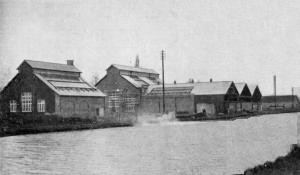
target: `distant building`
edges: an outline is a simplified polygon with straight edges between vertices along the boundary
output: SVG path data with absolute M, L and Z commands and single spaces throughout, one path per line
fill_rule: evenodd
M 235 85 L 238 91 L 239 95 L 239 104 L 237 106 L 237 111 L 242 111 L 246 110 L 247 111 L 251 111 L 252 109 L 252 95 L 249 89 L 247 84 L 245 83 L 235 83 Z
M 231 81 L 215 81 L 213 82 L 185 83 L 181 84 L 180 83 L 174 84 L 166 84 L 165 89 L 165 104 L 167 112 L 176 112 L 197 113 L 206 112 L 207 114 L 228 113 L 236 111 L 236 105 L 239 95 L 234 83 Z M 162 85 L 153 85 L 148 88 L 147 92 L 144 97 L 142 105 L 145 112 L 151 113 L 155 113 L 162 112 Z
M 275 109 L 274 108 L 276 103 L 276 108 L 281 109 L 285 109 L 298 108 L 300 107 L 299 102 L 300 104 L 299 98 L 295 95 L 277 95 L 276 97 L 273 95 L 269 95 L 271 96 L 263 96 L 262 99 L 262 106 L 263 110 Z
M 139 67 L 139 60 L 137 56 L 135 67 L 113 64 L 107 68 L 107 72 L 105 76 L 96 84 L 96 87 L 106 94 L 108 96 L 106 102 L 108 107 L 107 111 L 120 112 L 122 105 L 126 110 L 121 112 L 136 111 L 136 108 L 139 106 L 142 96 L 150 85 L 158 84 L 160 82 L 158 73 L 152 69 L 144 68 Z
M 47 114 L 56 114 L 65 117 L 75 116 L 86 117 L 95 117 L 104 115 L 104 105 L 105 95 L 99 90 L 81 78 L 81 71 L 76 68 L 73 63 L 73 60 L 68 60 L 66 64 L 62 64 L 45 62 L 28 60 L 24 60 L 18 68 L 18 73 L 6 86 L 1 93 L 2 99 L 1 108 L 6 114 L 15 113 L 26 115 Z

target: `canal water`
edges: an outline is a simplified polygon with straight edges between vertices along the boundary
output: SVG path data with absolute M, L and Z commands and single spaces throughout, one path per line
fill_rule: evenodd
M 246 119 L 240 119 L 233 121 L 182 122 L 172 121 L 163 121 L 143 123 L 134 127 L 102 129 L 81 131 L 5 137 L 0 138 L 0 174 L 10 174 L 14 175 L 21 174 L 78 174 L 87 175 L 91 174 L 112 175 L 168 175 L 230 174 L 241 173 L 246 169 L 265 162 L 275 160 L 278 156 L 282 156 L 288 153 L 291 144 L 297 143 L 297 120 L 299 113 L 287 114 L 268 115 Z

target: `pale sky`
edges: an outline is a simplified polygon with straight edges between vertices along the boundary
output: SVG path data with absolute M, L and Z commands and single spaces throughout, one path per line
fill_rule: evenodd
M 92 75 L 96 73 L 101 77 L 105 75 L 106 68 L 112 64 L 134 65 L 135 56 L 139 54 L 141 66 L 154 69 L 161 73 L 161 62 L 160 53 L 162 49 L 166 51 L 165 74 L 167 82 L 185 82 L 190 78 L 202 81 L 208 81 L 211 77 L 215 80 L 228 80 L 259 84 L 264 95 L 273 94 L 273 74 L 277 75 L 278 94 L 290 94 L 292 86 L 300 86 L 300 0 L 171 0 L 42 0 L 0 0 L 0 83 L 5 84 L 17 73 L 16 69 L 23 59 L 30 59 L 61 63 L 65 63 L 67 59 L 75 59 L 75 64 L 83 73 L 83 77 L 88 80 L 92 80 Z

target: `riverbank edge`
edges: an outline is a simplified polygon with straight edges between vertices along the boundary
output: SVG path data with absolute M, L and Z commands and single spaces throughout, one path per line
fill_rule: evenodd
M 86 130 L 97 129 L 111 128 L 124 127 L 130 127 L 134 125 L 131 123 L 126 122 L 122 123 L 101 123 L 95 122 L 97 123 L 64 123 L 52 125 L 36 125 L 36 127 L 29 127 L 9 128 L 1 128 L 0 131 L 0 138 L 3 137 L 13 136 L 20 135 L 36 134 L 43 133 L 57 132 L 74 131 Z
M 291 174 L 300 174 L 300 146 L 296 144 L 292 144 L 291 147 L 290 152 L 285 156 L 278 157 L 276 160 L 272 162 L 268 161 L 261 165 L 258 165 L 252 168 L 246 169 L 244 172 L 245 175 L 264 175 Z
M 289 113 L 296 113 L 300 112 L 300 110 L 292 110 L 288 111 L 265 111 L 250 113 L 243 113 L 224 115 L 219 115 L 211 117 L 198 117 L 194 116 L 188 117 L 175 117 L 179 120 L 178 121 L 186 122 L 191 121 L 226 121 L 230 120 L 231 121 L 239 119 L 247 119 L 251 117 L 258 117 L 264 115 L 280 114 Z

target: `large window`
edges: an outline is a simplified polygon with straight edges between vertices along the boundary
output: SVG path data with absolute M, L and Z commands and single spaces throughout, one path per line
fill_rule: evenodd
M 38 99 L 37 102 L 37 111 L 40 112 L 45 112 L 45 100 L 41 99 Z
M 10 100 L 10 112 L 17 112 L 17 104 L 16 100 Z
M 22 108 L 22 112 L 32 112 L 32 94 L 29 92 L 23 92 L 21 96 Z

